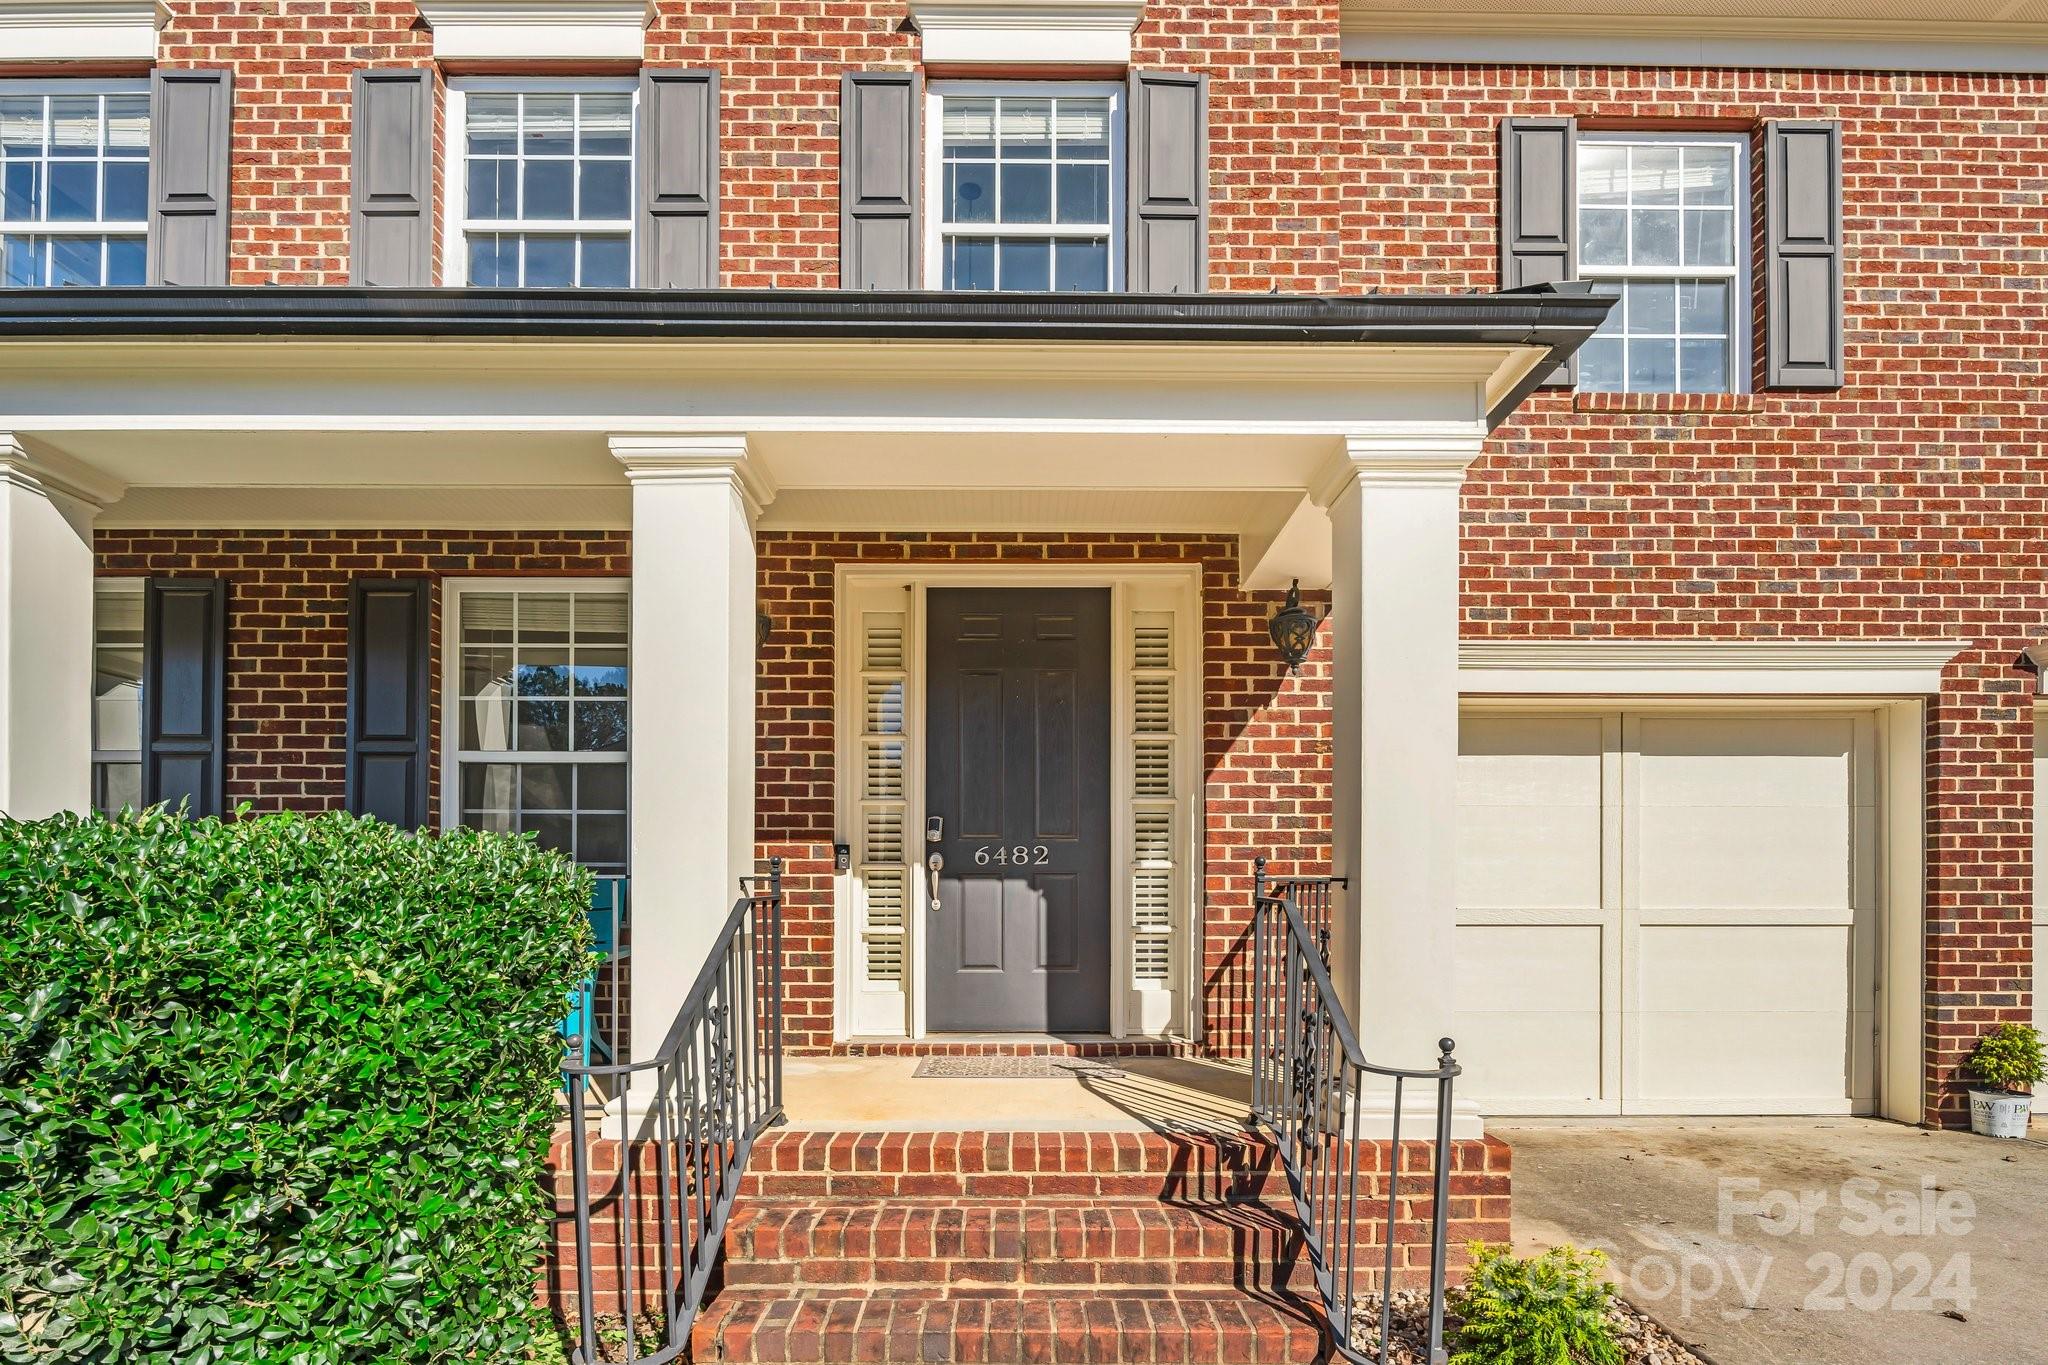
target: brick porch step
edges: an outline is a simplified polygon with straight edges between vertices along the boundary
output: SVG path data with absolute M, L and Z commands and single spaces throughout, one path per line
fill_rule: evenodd
M 1011 1288 L 1074 1286 L 1092 1290 L 1208 1286 L 1267 1289 L 1309 1284 L 1297 1222 L 1267 1203 L 1171 1204 L 1155 1200 L 1036 1204 L 1014 1201 L 812 1203 L 806 1200 L 743 1202 L 735 1213 L 725 1239 L 725 1283 L 730 1287 L 866 1285 L 889 1287 Z
M 783 1130 L 766 1135 L 756 1146 L 741 1191 L 742 1198 L 959 1199 L 1074 1199 L 1137 1198 L 1189 1203 L 1280 1198 L 1286 1185 L 1269 1143 L 1247 1134 L 1162 1134 L 1150 1132 L 840 1132 Z
M 709 1305 L 693 1331 L 694 1362 L 759 1362 L 763 1365 L 846 1365 L 850 1362 L 922 1363 L 961 1362 L 965 1365 L 1024 1365 L 1039 1362 L 1171 1362 L 1175 1365 L 1293 1365 L 1321 1360 L 1322 1334 L 1315 1318 L 1296 1301 L 1221 1290 L 1071 1294 L 1049 1291 L 1002 1297 L 938 1290 L 846 1292 L 836 1296 L 728 1289 Z

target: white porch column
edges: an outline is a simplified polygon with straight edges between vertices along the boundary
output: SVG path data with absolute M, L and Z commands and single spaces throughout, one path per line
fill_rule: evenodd
M 14 437 L 0 432 L 0 811 L 25 820 L 90 807 L 93 579 L 92 525 L 99 506 L 37 466 Z
M 756 567 L 753 524 L 773 491 L 749 457 L 744 434 L 615 435 L 609 443 L 632 485 L 631 732 L 632 1045 L 636 1059 L 648 1057 L 671 1024 L 754 862 Z
M 1452 1033 L 1454 973 L 1456 766 L 1458 748 L 1459 494 L 1467 466 L 1479 454 L 1481 434 L 1470 431 L 1351 436 L 1318 498 L 1329 508 L 1333 533 L 1333 870 L 1351 879 L 1333 914 L 1331 956 L 1334 982 L 1351 1015 L 1366 1055 L 1379 1064 L 1428 1068 L 1438 1057 L 1437 1039 Z

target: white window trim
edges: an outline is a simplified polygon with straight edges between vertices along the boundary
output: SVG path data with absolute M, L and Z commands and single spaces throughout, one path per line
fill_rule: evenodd
M 1125 86 L 1115 82 L 1005 81 L 936 81 L 927 85 L 925 115 L 924 272 L 926 289 L 944 290 L 943 169 L 942 107 L 946 97 L 1046 97 L 1107 98 L 1110 102 L 1109 157 L 1108 294 L 1123 291 L 1127 235 Z M 1089 237 L 1101 235 L 1095 225 L 976 224 L 970 236 Z
M 17 0 L 13 3 L 0 3 L 0 51 L 5 51 L 10 61 L 32 62 L 73 61 L 155 61 L 158 54 L 158 33 L 170 20 L 169 6 L 159 0 Z
M 629 773 L 626 819 L 626 851 L 630 872 L 633 820 L 630 777 L 633 686 L 628 676 L 628 744 L 624 752 L 538 752 L 460 749 L 460 710 L 461 606 L 464 596 L 498 593 L 553 593 L 610 594 L 627 598 L 630 623 L 630 578 L 558 576 L 464 577 L 443 578 L 440 626 L 441 675 L 440 746 L 441 750 L 440 825 L 445 831 L 461 828 L 460 770 L 463 763 L 515 762 L 588 763 L 627 766 Z M 631 658 L 630 624 L 627 650 Z
M 627 220 L 629 286 L 637 283 L 638 265 L 641 123 L 637 77 L 454 77 L 447 82 L 442 239 L 442 279 L 446 287 L 467 286 L 467 168 L 466 131 L 467 95 L 474 93 L 542 93 L 589 94 L 624 93 L 632 96 L 632 149 L 629 177 L 629 216 Z M 501 231 L 568 234 L 593 230 L 596 224 L 537 220 L 506 225 Z
M 922 61 L 927 65 L 968 64 L 1015 66 L 1030 63 L 1127 66 L 1131 62 L 1133 33 L 1144 12 L 1144 0 L 909 0 L 908 8 L 919 35 Z
M 551 62 L 625 59 L 638 63 L 645 57 L 646 31 L 655 15 L 652 0 L 547 0 L 537 5 L 530 0 L 417 0 L 417 9 L 433 35 L 435 60 L 510 60 Z
M 1580 132 L 1579 145 L 1600 145 L 1732 147 L 1736 152 L 1732 235 L 1734 258 L 1732 267 L 1587 266 L 1582 259 L 1577 267 L 1578 278 L 1588 281 L 1723 279 L 1730 281 L 1729 356 L 1729 394 L 1750 392 L 1755 301 L 1751 273 L 1751 252 L 1753 213 L 1750 180 L 1750 139 L 1747 133 L 1677 132 L 1605 130 Z M 1578 225 L 1581 206 L 1577 199 L 1577 170 L 1574 166 L 1573 241 L 1584 241 Z M 1621 390 L 1625 392 L 1664 392 L 1659 390 Z

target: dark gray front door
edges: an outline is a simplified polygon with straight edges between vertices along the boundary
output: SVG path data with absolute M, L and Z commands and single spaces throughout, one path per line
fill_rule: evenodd
M 928 1027 L 935 1031 L 1105 1032 L 1109 1023 L 1110 939 L 1110 763 L 1109 594 L 1106 590 L 954 589 L 929 592 L 927 831 L 937 825 L 942 836 L 921 849 L 944 859 L 935 911 L 928 872 L 919 899 L 928 928 Z

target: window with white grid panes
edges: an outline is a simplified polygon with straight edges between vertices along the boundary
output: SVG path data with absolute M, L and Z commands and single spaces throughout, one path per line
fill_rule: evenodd
M 77 82 L 0 83 L 0 287 L 70 287 L 139 286 L 146 283 L 149 158 L 149 103 L 146 88 L 138 84 L 99 85 Z
M 460 212 L 458 282 L 487 287 L 626 287 L 632 283 L 635 95 L 627 89 L 493 88 L 487 85 L 460 89 L 458 135 Z
M 1122 226 L 1120 93 L 1107 86 L 981 85 L 937 87 L 932 96 L 935 135 L 930 214 L 932 223 L 931 283 L 944 290 L 1101 292 L 1119 287 Z
M 463 825 L 501 832 L 534 834 L 543 846 L 561 850 L 602 875 L 627 872 L 627 795 L 629 715 L 628 596 L 620 589 L 464 589 L 456 600 L 455 725 L 459 821 Z
M 1745 388 L 1749 311 L 1746 262 L 1749 243 L 1746 138 L 1709 135 L 1616 135 L 1587 133 L 1580 137 L 1577 169 L 1579 274 L 1618 299 L 1601 328 L 1579 351 L 1579 388 L 1590 391 L 1671 392 L 1730 392 Z
M 139 579 L 100 579 L 95 582 L 94 601 L 92 733 L 92 797 L 94 808 L 107 814 L 141 806 L 141 717 L 140 702 L 143 674 L 143 582 Z

